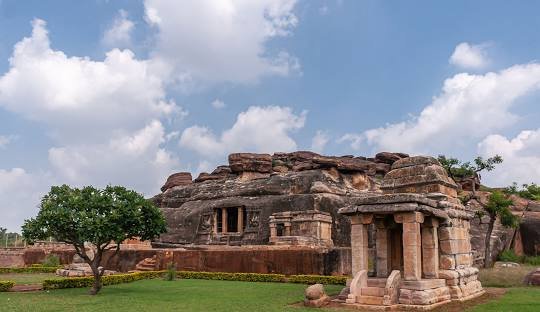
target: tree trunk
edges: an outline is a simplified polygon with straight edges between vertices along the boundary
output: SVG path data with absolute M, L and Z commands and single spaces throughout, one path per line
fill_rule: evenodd
M 488 225 L 488 229 L 486 233 L 485 242 L 485 248 L 484 263 L 484 267 L 487 268 L 491 267 L 491 247 L 490 240 L 491 242 L 491 237 L 496 219 L 496 215 L 491 215 L 490 213 L 490 221 Z
M 102 283 L 101 278 L 102 276 L 97 267 L 98 266 L 92 266 L 93 276 L 94 274 L 94 280 L 93 285 L 89 293 L 91 295 L 95 295 L 100 291 L 102 287 Z

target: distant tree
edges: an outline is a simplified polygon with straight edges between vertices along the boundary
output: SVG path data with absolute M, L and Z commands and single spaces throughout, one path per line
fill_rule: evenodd
M 509 207 L 513 205 L 513 201 L 502 192 L 498 191 L 493 191 L 490 196 L 487 204 L 481 204 L 489 217 L 488 229 L 485 238 L 485 250 L 484 267 L 491 267 L 491 246 L 490 241 L 495 223 L 498 217 L 502 226 L 516 228 L 519 224 L 519 218 L 512 214 Z
M 505 189 L 505 193 L 510 194 L 514 194 L 527 199 L 536 201 L 540 201 L 540 186 L 535 183 L 527 184 L 523 184 L 520 190 L 518 186 L 515 182 L 513 184 Z
M 23 236 L 28 242 L 50 238 L 73 245 L 78 255 L 91 267 L 94 277 L 94 282 L 89 294 L 94 295 L 101 291 L 102 285 L 101 278 L 104 272 L 100 265 L 104 251 L 115 249 L 118 253 L 121 241 L 137 237 L 143 240 L 153 239 L 166 231 L 164 218 L 159 209 L 152 203 L 136 192 L 117 186 L 109 186 L 101 190 L 90 186 L 79 189 L 64 185 L 52 187 L 50 192 L 41 199 L 40 210 L 36 218 L 26 220 L 23 226 Z M 91 243 L 95 249 L 93 257 L 85 251 L 85 242 Z
M 503 162 L 502 157 L 498 155 L 485 159 L 482 157 L 476 157 L 471 164 L 471 162 L 463 162 L 455 158 L 448 158 L 443 155 L 439 155 L 438 159 L 441 164 L 446 170 L 449 176 L 456 182 L 466 180 L 470 180 L 472 187 L 472 194 L 471 198 L 475 196 L 476 192 L 476 179 L 481 180 L 480 172 L 485 171 L 491 171 L 495 169 L 495 165 Z

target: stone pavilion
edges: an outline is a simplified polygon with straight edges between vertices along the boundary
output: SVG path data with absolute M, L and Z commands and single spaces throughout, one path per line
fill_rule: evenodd
M 479 270 L 472 266 L 472 254 L 469 234 L 470 220 L 474 215 L 465 208 L 457 197 L 457 186 L 437 160 L 431 157 L 415 156 L 401 159 L 395 162 L 382 181 L 381 188 L 383 193 L 356 199 L 354 203 L 339 209 L 339 213 L 350 217 L 351 225 L 352 281 L 342 293 L 346 305 L 388 307 L 430 309 L 453 300 L 466 300 L 483 294 L 481 283 L 477 279 Z M 368 241 L 368 227 L 375 228 L 375 258 L 370 261 Z

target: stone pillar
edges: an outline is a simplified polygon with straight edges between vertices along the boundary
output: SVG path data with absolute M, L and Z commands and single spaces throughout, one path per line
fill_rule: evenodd
M 376 271 L 377 277 L 387 277 L 390 273 L 390 262 L 389 255 L 390 257 L 389 241 L 389 231 L 383 220 L 376 220 L 376 224 L 377 228 L 376 233 Z
M 271 223 L 269 224 L 270 230 L 270 237 L 273 238 L 277 237 L 277 228 L 275 223 Z
M 239 206 L 238 211 L 237 224 L 238 232 L 241 233 L 243 232 L 243 226 L 244 222 L 243 213 L 243 208 Z
M 355 276 L 359 271 L 364 270 L 368 271 L 368 229 L 367 225 L 372 222 L 373 216 L 371 215 L 356 215 L 351 217 L 351 243 L 352 265 L 352 275 Z
M 227 218 L 228 214 L 227 212 L 227 208 L 222 208 L 222 233 L 228 233 L 228 229 Z
M 291 236 L 291 224 L 292 226 L 291 222 L 284 222 L 284 231 L 283 236 Z
M 422 226 L 422 264 L 423 274 L 425 278 L 438 278 L 439 264 L 438 238 L 437 229 L 439 224 L 438 220 L 432 217 L 426 220 Z
M 404 276 L 404 280 L 421 280 L 422 276 L 421 241 L 420 225 L 423 221 L 423 214 L 418 212 L 410 212 L 408 213 L 400 213 L 395 215 L 395 222 L 403 224 L 403 244 Z
M 217 234 L 218 232 L 218 215 L 217 211 L 219 210 L 214 210 L 213 217 L 213 230 L 214 234 Z

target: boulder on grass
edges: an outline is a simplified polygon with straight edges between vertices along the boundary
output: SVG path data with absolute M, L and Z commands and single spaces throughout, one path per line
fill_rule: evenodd
M 536 268 L 536 269 L 530 272 L 525 276 L 524 280 L 524 284 L 528 286 L 540 286 L 540 268 Z
M 306 288 L 305 292 L 305 296 L 304 305 L 310 307 L 314 307 L 318 308 L 326 305 L 330 301 L 330 297 L 326 293 L 322 284 L 315 284 Z

